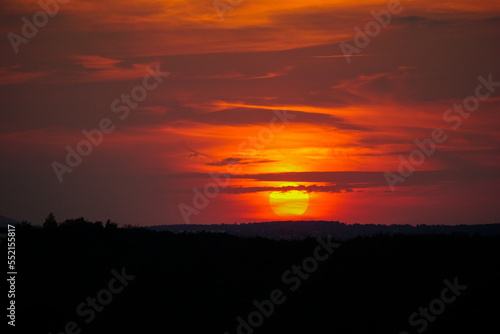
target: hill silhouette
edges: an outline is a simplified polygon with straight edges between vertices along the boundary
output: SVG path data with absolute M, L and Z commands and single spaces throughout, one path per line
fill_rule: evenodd
M 409 324 L 409 317 L 421 307 L 428 308 L 432 301 L 441 298 L 445 280 L 452 283 L 456 280 L 466 287 L 433 321 L 427 321 L 425 333 L 483 333 L 489 327 L 497 324 L 500 272 L 500 237 L 462 234 L 394 235 L 379 234 L 337 241 L 340 245 L 330 254 L 322 247 L 320 255 L 328 257 L 303 279 L 296 291 L 291 289 L 297 283 L 282 278 L 296 266 L 311 266 L 310 259 L 322 242 L 313 237 L 297 240 L 275 240 L 258 237 L 243 237 L 220 233 L 177 233 L 134 227 L 119 228 L 111 222 L 90 222 L 80 218 L 40 227 L 22 223 L 16 227 L 18 273 L 16 285 L 17 321 L 16 330 L 23 333 L 61 333 L 72 320 L 83 333 L 275 333 L 399 333 L 403 331 L 415 334 L 420 327 Z M 240 317 L 246 322 L 265 300 L 269 300 L 274 290 L 280 290 L 287 299 L 279 305 L 275 305 L 271 315 L 255 328 L 238 327 Z M 89 310 L 84 317 L 78 313 L 78 306 L 93 298 L 103 301 L 107 289 L 119 289 L 119 281 L 109 282 L 122 272 L 131 277 L 100 311 L 95 311 L 91 322 Z M 287 277 L 297 279 L 298 275 L 289 273 Z
M 195 225 L 197 224 L 183 225 L 165 225 L 153 226 L 147 227 L 157 231 L 169 231 L 177 233 L 188 232 L 203 232 L 226 233 L 239 236 L 250 237 L 257 236 L 275 239 L 303 239 L 307 237 L 311 237 L 320 236 L 324 237 L 330 235 L 340 240 L 345 240 L 361 236 L 372 236 L 378 234 L 386 234 L 391 235 L 398 234 L 411 235 L 444 234 L 446 235 L 457 234 L 500 235 L 500 224 L 460 225 L 429 225 L 423 224 L 415 226 L 409 225 L 354 224 L 348 224 L 337 221 L 275 221 L 268 222 L 233 224 Z

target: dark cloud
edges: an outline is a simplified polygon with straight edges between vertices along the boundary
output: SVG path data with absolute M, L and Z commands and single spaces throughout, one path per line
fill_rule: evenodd
M 304 186 L 300 186 L 294 190 L 326 191 L 331 192 L 335 189 L 341 190 L 350 189 L 384 187 L 388 186 L 385 177 L 385 172 L 339 171 L 334 171 L 330 172 L 294 172 L 253 174 L 231 175 L 231 179 L 242 179 L 256 181 L 290 182 L 327 183 L 334 184 L 329 186 Z M 500 170 L 492 168 L 461 168 L 450 170 L 416 171 L 404 180 L 406 181 L 397 185 L 400 186 L 413 186 L 436 185 L 454 183 L 467 183 L 488 180 L 496 180 L 500 178 Z M 190 178 L 209 178 L 209 175 L 202 173 L 183 173 L 185 174 L 165 175 L 169 177 Z M 259 191 L 264 191 L 280 189 L 279 187 L 257 187 L 254 189 L 268 189 Z M 397 170 L 392 172 L 398 174 Z
M 406 16 L 404 17 L 396 17 L 392 20 L 391 24 L 396 25 L 405 25 L 414 28 L 414 27 L 431 26 L 450 24 L 454 22 L 447 22 L 430 18 L 419 16 Z
M 252 108 L 232 108 L 206 113 L 199 113 L 187 118 L 183 118 L 188 120 L 206 124 L 221 125 L 236 125 L 259 124 L 269 125 L 270 121 L 276 117 L 272 110 Z M 341 117 L 328 114 L 319 113 L 288 109 L 287 113 L 297 116 L 291 121 L 294 123 L 304 123 L 321 126 L 330 127 L 345 130 L 370 131 L 365 127 L 354 124 Z
M 309 185 L 307 186 L 301 185 L 297 186 L 271 187 L 228 187 L 220 189 L 221 193 L 232 194 L 239 194 L 261 192 L 277 191 L 281 192 L 292 191 L 292 190 L 309 192 L 326 192 L 331 193 L 352 192 L 353 190 L 347 185 L 328 185 L 324 186 L 320 185 Z
M 277 162 L 277 160 L 262 159 L 262 160 L 243 158 L 227 158 L 219 161 L 211 162 L 206 163 L 206 165 L 213 166 L 217 166 L 236 165 L 244 165 L 253 164 L 270 163 Z

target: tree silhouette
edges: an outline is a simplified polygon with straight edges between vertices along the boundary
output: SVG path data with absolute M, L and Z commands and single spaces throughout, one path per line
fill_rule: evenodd
M 336 224 L 340 235 L 350 235 L 343 228 L 354 229 L 355 233 L 373 234 L 344 239 L 341 246 L 315 269 L 308 265 L 320 243 L 315 237 L 286 240 L 208 232 L 209 225 L 202 225 L 193 233 L 180 230 L 176 233 L 132 226 L 114 228 L 111 221 L 102 224 L 78 218 L 59 222 L 56 228 L 35 228 L 28 224 L 15 226 L 24 244 L 15 251 L 23 266 L 23 274 L 16 279 L 23 288 L 16 292 L 20 314 L 30 314 L 30 320 L 17 323 L 23 333 L 60 333 L 73 318 L 83 333 L 104 334 L 154 333 L 168 324 L 169 328 L 182 328 L 185 333 L 239 333 L 270 334 L 290 332 L 321 333 L 328 329 L 337 334 L 417 332 L 408 319 L 421 306 L 435 306 L 434 300 L 440 301 L 444 278 L 452 282 L 455 277 L 468 288 L 433 322 L 429 322 L 424 334 L 443 333 L 488 333 L 487 329 L 496 325 L 500 295 L 500 257 L 500 232 L 492 226 L 487 227 L 490 235 L 439 233 L 440 227 L 421 226 L 426 235 L 381 234 L 376 226 Z M 107 306 L 92 297 L 101 296 L 112 276 L 111 269 L 121 273 L 123 267 L 126 273 L 138 277 Z M 90 323 L 76 317 L 75 306 L 92 299 L 103 311 Z M 258 312 L 265 321 L 255 331 L 240 327 L 239 317 L 245 321 Z M 281 305 L 269 306 L 270 292 L 283 291 L 287 301 Z M 269 226 L 271 235 L 289 234 L 292 228 L 281 222 L 274 227 Z M 335 231 L 329 224 L 317 223 L 311 230 Z M 43 226 L 54 226 L 55 218 L 50 214 Z M 248 224 L 235 226 L 242 231 L 245 226 L 254 231 L 258 225 Z M 213 230 L 230 230 L 230 223 L 222 229 L 217 225 Z M 298 281 L 301 286 L 295 291 L 291 289 Z M 413 231 L 401 225 L 400 232 Z M 419 314 L 417 318 L 421 324 L 426 318 Z M 451 297 L 454 292 L 449 289 L 445 296 Z M 321 257 L 329 253 L 324 248 Z M 429 315 L 435 313 L 428 307 Z
M 108 219 L 105 224 L 105 228 L 108 229 L 114 229 L 118 228 L 118 225 L 115 223 L 110 221 L 110 219 Z
M 51 211 L 45 220 L 45 221 L 43 224 L 43 228 L 55 228 L 57 227 L 57 223 L 55 217 Z

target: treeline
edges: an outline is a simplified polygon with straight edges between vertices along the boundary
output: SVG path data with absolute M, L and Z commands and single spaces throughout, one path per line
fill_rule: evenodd
M 322 236 L 333 235 L 339 239 L 345 240 L 360 236 L 372 236 L 378 234 L 385 234 L 392 235 L 396 234 L 415 235 L 440 234 L 459 234 L 500 235 L 500 224 L 455 225 L 432 225 L 420 224 L 416 226 L 408 225 L 354 224 L 348 224 L 335 221 L 274 221 L 272 222 L 249 223 L 235 224 L 223 224 L 203 225 L 199 224 L 181 225 L 168 225 L 152 226 L 149 228 L 159 231 L 186 232 L 193 232 L 208 231 L 218 233 L 226 233 L 244 237 L 253 236 L 260 236 L 275 239 L 301 239 L 313 236 Z
M 403 331 L 414 334 L 426 324 L 425 333 L 480 333 L 496 323 L 500 293 L 500 238 L 496 236 L 444 235 L 393 236 L 379 235 L 342 241 L 332 254 L 313 268 L 315 256 L 319 243 L 315 237 L 302 240 L 272 240 L 258 237 L 244 238 L 221 233 L 185 233 L 159 232 L 132 226 L 120 228 L 111 222 L 89 222 L 82 218 L 57 223 L 54 216 L 49 216 L 42 228 L 23 223 L 16 228 L 16 247 L 18 278 L 16 289 L 17 317 L 16 330 L 23 333 L 78 333 L 132 333 L 239 333 L 263 333 L 399 333 Z M 409 318 L 421 308 L 429 308 L 430 303 L 439 298 L 447 280 L 453 284 L 455 278 L 467 288 L 437 316 L 430 313 L 431 321 L 420 315 L 413 319 L 418 325 L 409 324 Z M 274 308 L 269 317 L 264 315 L 261 325 L 252 327 L 248 316 L 253 314 L 254 325 L 258 319 L 256 303 L 262 306 L 275 290 L 280 290 L 286 300 Z M 288 271 L 288 279 L 295 278 L 301 282 L 294 292 L 283 276 Z M 115 277 L 123 272 L 131 278 L 120 283 Z M 320 249 L 319 256 L 325 256 L 326 252 Z

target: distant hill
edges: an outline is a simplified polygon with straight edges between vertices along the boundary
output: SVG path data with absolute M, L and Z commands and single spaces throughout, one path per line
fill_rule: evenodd
M 157 231 L 170 231 L 175 233 L 190 232 L 202 232 L 225 233 L 233 235 L 248 237 L 258 236 L 273 239 L 303 239 L 309 236 L 325 236 L 330 235 L 341 240 L 345 240 L 361 236 L 372 236 L 378 234 L 396 235 L 394 234 L 413 235 L 442 234 L 447 235 L 456 234 L 481 235 L 485 236 L 490 235 L 500 235 L 500 224 L 460 225 L 451 226 L 445 225 L 426 225 L 424 224 L 415 226 L 407 225 L 348 224 L 337 221 L 274 221 L 272 222 L 232 224 L 196 225 L 195 224 L 185 225 L 167 225 L 151 226 L 147 228 Z
M 395 334 L 399 333 L 452 334 L 494 333 L 500 308 L 500 236 L 432 235 L 379 235 L 340 241 L 340 246 L 332 252 L 329 239 L 279 240 L 240 237 L 219 233 L 188 233 L 156 232 L 150 229 L 131 227 L 120 228 L 76 219 L 40 229 L 24 223 L 15 229 L 20 240 L 15 255 L 20 267 L 15 285 L 16 329 L 18 333 L 87 333 L 98 334 L 183 333 L 232 334 L 321 333 L 344 334 L 373 333 Z M 306 222 L 246 224 L 247 227 L 303 226 Z M 337 222 L 316 223 L 327 226 L 344 226 Z M 241 325 L 242 321 L 257 324 L 255 329 Z M 424 314 L 435 320 L 426 322 Z
M 0 227 L 5 227 L 9 224 L 20 224 L 20 222 L 10 218 L 0 215 Z

